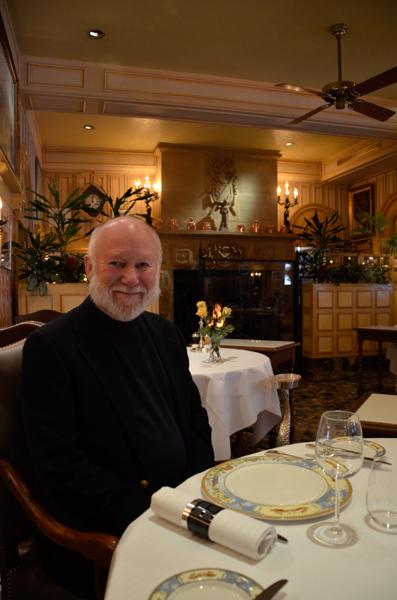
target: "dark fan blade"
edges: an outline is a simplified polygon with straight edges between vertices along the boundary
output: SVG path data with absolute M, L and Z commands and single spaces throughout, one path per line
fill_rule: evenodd
M 364 115 L 381 121 L 386 121 L 395 114 L 395 112 L 385 108 L 362 100 L 357 100 L 354 104 L 348 105 L 351 109 Z
M 310 93 L 315 95 L 322 96 L 322 92 L 306 88 L 285 83 L 280 83 L 282 84 L 275 84 L 276 86 L 295 91 L 301 91 Z
M 289 125 L 293 124 L 297 124 L 304 120 L 305 120 L 318 113 L 327 108 L 331 106 L 330 104 L 325 104 L 314 110 L 291 122 L 287 124 Z
M 397 83 L 397 66 L 391 69 L 365 81 L 355 86 L 354 89 L 359 95 L 365 95 L 372 92 L 390 85 Z

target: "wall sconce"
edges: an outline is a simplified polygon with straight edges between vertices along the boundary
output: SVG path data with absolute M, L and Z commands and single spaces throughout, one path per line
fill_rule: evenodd
M 290 228 L 289 215 L 289 209 L 294 206 L 298 205 L 298 191 L 296 187 L 294 190 L 294 202 L 290 202 L 289 197 L 289 185 L 287 181 L 285 184 L 285 200 L 283 203 L 281 200 L 281 189 L 278 185 L 277 191 L 278 203 L 280 206 L 284 206 L 284 225 L 287 229 L 289 233 L 292 233 Z
M 135 185 L 136 191 L 138 198 L 139 198 L 144 200 L 150 196 L 155 198 L 153 199 L 158 199 L 159 195 L 159 186 L 155 181 L 152 187 L 148 176 L 146 176 L 144 184 L 142 185 L 139 179 L 135 181 Z

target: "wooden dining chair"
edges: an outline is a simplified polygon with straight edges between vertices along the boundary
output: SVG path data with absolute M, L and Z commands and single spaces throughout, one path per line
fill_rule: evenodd
M 10 345 L 25 339 L 28 335 L 42 325 L 43 323 L 31 321 L 27 322 L 14 325 L 1 329 L 0 330 L 0 348 Z
M 27 482 L 32 471 L 25 439 L 19 400 L 19 388 L 24 340 L 0 349 L 0 558 L 0 571 L 2 590 L 2 600 L 80 600 L 69 592 L 61 588 L 46 577 L 41 569 L 34 540 L 35 528 L 55 543 L 78 552 L 95 563 L 95 586 L 98 600 L 103 600 L 108 570 L 114 550 L 119 540 L 113 536 L 76 531 L 65 526 L 55 520 L 44 508 L 35 497 Z M 29 551 L 21 557 L 21 544 Z
M 63 313 L 53 310 L 48 309 L 44 309 L 28 314 L 18 315 L 14 318 L 16 323 L 20 323 L 28 321 L 36 321 L 44 323 L 47 323 L 59 317 Z

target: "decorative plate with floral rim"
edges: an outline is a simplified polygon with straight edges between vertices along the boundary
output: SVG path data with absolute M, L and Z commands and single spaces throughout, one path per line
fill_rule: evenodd
M 260 455 L 240 458 L 222 463 L 209 470 L 202 479 L 202 491 L 208 499 L 216 504 L 259 519 L 270 520 L 299 520 L 315 518 L 334 512 L 335 506 L 335 483 L 332 478 L 322 472 L 316 462 L 305 458 L 269 455 Z M 340 506 L 343 507 L 352 497 L 352 486 L 348 480 L 340 479 Z
M 199 569 L 183 572 L 171 577 L 159 585 L 150 595 L 149 600 L 194 600 L 201 598 L 215 597 L 219 600 L 253 600 L 264 590 L 261 586 L 251 579 L 238 573 L 221 569 Z

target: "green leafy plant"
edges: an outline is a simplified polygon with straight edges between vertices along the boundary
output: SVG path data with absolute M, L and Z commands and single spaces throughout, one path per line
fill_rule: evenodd
M 361 214 L 365 223 L 364 227 L 358 229 L 357 231 L 367 236 L 372 234 L 371 229 L 375 230 L 379 245 L 381 267 L 390 270 L 388 266 L 389 258 L 394 255 L 397 255 L 397 233 L 393 233 L 388 239 L 384 237 L 383 233 L 388 225 L 393 224 L 393 231 L 395 231 L 395 227 L 396 217 L 388 218 L 380 211 L 373 216 L 368 213 L 364 212 Z
M 131 187 L 119 198 L 114 199 L 105 192 L 99 183 L 99 188 L 93 186 L 104 198 L 103 207 L 107 204 L 110 206 L 112 217 L 116 217 L 130 214 L 135 205 L 138 200 L 143 200 L 146 204 L 146 213 L 135 215 L 145 219 L 145 220 L 150 226 L 154 220 L 151 216 L 151 208 L 150 203 L 158 198 L 157 192 L 150 193 L 145 187 L 142 187 L 134 189 Z M 107 217 L 107 213 L 103 210 L 98 211 L 103 215 Z M 128 202 L 129 206 L 125 207 Z
M 41 238 L 40 233 L 34 234 L 28 228 L 27 232 L 30 239 L 30 246 L 24 248 L 18 243 L 13 241 L 11 246 L 19 251 L 13 254 L 22 261 L 21 267 L 19 271 L 19 280 L 28 279 L 27 291 L 32 291 L 37 287 L 41 296 L 45 295 L 47 291 L 47 283 L 62 282 L 58 274 L 58 262 L 53 257 L 53 253 L 58 252 L 58 245 L 54 234 L 47 234 Z
M 27 227 L 29 242 L 27 246 L 23 246 L 16 242 L 12 242 L 12 247 L 18 251 L 13 254 L 21 260 L 19 279 L 28 279 L 27 291 L 32 291 L 37 288 L 41 297 L 47 293 L 47 284 L 56 282 L 61 283 L 85 282 L 84 261 L 83 255 L 70 252 L 68 247 L 71 242 L 80 239 L 78 236 L 83 224 L 91 220 L 80 217 L 80 212 L 84 207 L 84 202 L 89 193 L 78 194 L 78 188 L 61 205 L 60 196 L 53 179 L 48 186 L 53 201 L 49 201 L 46 197 L 31 190 L 35 195 L 30 208 L 25 209 L 27 218 L 45 225 L 50 232 L 46 233 L 43 226 L 37 233 Z
M 389 283 L 391 269 L 388 265 L 389 257 L 393 254 L 397 254 L 397 234 L 393 234 L 390 238 L 385 239 L 382 234 L 386 227 L 391 223 L 393 219 L 386 219 L 381 212 L 373 216 L 366 213 L 362 215 L 367 225 L 355 231 L 371 237 L 373 227 L 377 233 L 381 255 L 380 261 L 374 260 L 363 263 L 359 263 L 359 253 L 353 261 L 349 256 L 339 266 L 334 266 L 330 254 L 340 254 L 344 249 L 344 242 L 338 235 L 347 228 L 336 224 L 339 214 L 335 213 L 329 218 L 320 221 L 316 211 L 312 219 L 305 219 L 306 227 L 295 226 L 303 231 L 297 237 L 313 249 L 308 251 L 301 256 L 302 274 L 317 283 L 332 283 L 338 285 L 344 283 L 370 283 L 385 284 Z
M 310 219 L 305 218 L 306 226 L 293 226 L 302 231 L 298 235 L 298 239 L 303 241 L 309 247 L 314 249 L 306 253 L 302 258 L 301 263 L 303 275 L 318 283 L 323 283 L 329 281 L 329 271 L 332 264 L 330 261 L 330 254 L 342 251 L 344 247 L 344 240 L 338 235 L 347 228 L 337 224 L 339 217 L 339 213 L 335 212 L 330 218 L 326 217 L 322 222 L 319 218 L 316 210 L 314 214 Z

